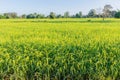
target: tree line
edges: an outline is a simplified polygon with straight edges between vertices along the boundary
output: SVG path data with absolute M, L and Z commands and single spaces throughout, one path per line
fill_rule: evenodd
M 92 9 L 87 13 L 89 14 L 83 15 L 81 11 L 80 11 L 77 13 L 73 15 L 70 15 L 70 14 L 67 10 L 64 14 L 64 15 L 53 13 L 55 12 L 50 12 L 50 14 L 48 15 L 40 14 L 36 13 L 26 14 L 22 14 L 21 16 L 17 16 L 19 15 L 15 12 L 12 12 L 0 14 L 0 19 L 7 19 L 16 18 L 31 19 L 36 19 L 34 18 L 39 19 L 40 17 L 40 19 L 44 18 L 48 18 L 52 19 L 57 18 L 103 18 L 103 20 L 106 18 L 120 18 L 120 10 L 111 10 L 114 8 L 110 5 L 105 5 L 103 9 L 100 8 L 96 9 Z

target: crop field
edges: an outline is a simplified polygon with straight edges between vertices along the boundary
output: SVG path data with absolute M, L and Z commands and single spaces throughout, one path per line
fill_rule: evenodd
M 91 19 L 88 18 L 84 19 L 10 19 L 6 20 L 2 19 L 0 21 L 0 80 L 120 80 L 120 20 L 118 19 L 105 19 L 105 21 L 102 21 L 102 19 Z

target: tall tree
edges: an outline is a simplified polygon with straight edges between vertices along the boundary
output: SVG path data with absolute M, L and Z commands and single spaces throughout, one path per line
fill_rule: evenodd
M 18 13 L 12 12 L 8 13 L 4 13 L 4 16 L 7 18 L 17 18 L 18 17 L 17 14 Z
M 95 17 L 96 15 L 96 10 L 95 9 L 91 9 L 88 14 L 88 17 Z
M 64 13 L 64 18 L 69 18 L 70 16 L 69 17 L 69 12 L 68 11 Z
M 26 14 L 22 14 L 20 18 L 26 18 Z
M 120 18 L 120 11 L 116 12 L 114 17 L 116 18 Z
M 50 16 L 49 14 L 50 19 L 54 19 L 56 16 L 54 12 L 50 12 Z
M 82 17 L 82 13 L 81 10 L 78 14 L 77 12 L 75 16 L 77 18 L 81 18 Z
M 112 18 L 116 16 L 114 15 L 118 12 L 116 11 L 111 11 L 111 16 Z
M 34 14 L 29 14 L 25 17 L 28 19 L 35 18 Z
M 11 13 L 11 17 L 13 18 L 17 18 L 18 17 L 16 12 L 12 12 L 14 13 Z
M 109 17 L 110 17 L 111 9 L 114 8 L 110 5 L 105 5 L 103 11 L 103 21 L 104 19 L 104 18 Z

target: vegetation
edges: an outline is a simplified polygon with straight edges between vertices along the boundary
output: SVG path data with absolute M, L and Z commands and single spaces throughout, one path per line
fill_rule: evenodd
M 52 20 L 46 19 L 39 20 L 41 19 L 28 19 L 30 20 L 22 19 L 11 19 L 7 20 L 0 20 L 0 80 L 119 80 L 120 78 L 120 24 L 120 20 L 118 19 L 106 19 L 106 21 L 101 21 L 101 19 L 91 19 L 91 21 L 87 21 L 90 19 L 56 19 Z
M 49 16 L 52 20 L 53 19 L 55 18 L 55 13 L 53 12 L 51 12 Z
M 115 18 L 120 18 L 120 11 L 119 11 L 115 13 Z
M 103 11 L 103 21 L 104 19 L 104 18 L 109 17 L 111 17 L 112 13 L 111 15 L 112 10 L 111 12 L 112 6 L 110 5 L 105 5 Z
M 92 9 L 89 11 L 87 15 L 83 15 L 81 11 L 79 11 L 79 12 L 72 15 L 69 15 L 71 14 L 67 11 L 63 14 L 65 15 L 57 14 L 54 12 L 50 12 L 50 14 L 49 15 L 45 15 L 40 13 L 41 14 L 38 13 L 24 14 L 20 16 L 16 15 L 18 14 L 14 12 L 6 13 L 4 13 L 0 15 L 0 19 L 9 19 L 13 18 L 11 19 L 16 18 L 31 19 L 41 19 L 45 18 L 43 19 L 48 18 L 52 19 L 59 18 L 103 18 L 103 20 L 106 18 L 119 18 L 120 14 L 119 15 L 119 10 L 115 11 L 117 10 L 111 10 L 114 8 L 112 6 L 107 4 L 108 5 L 105 5 L 103 9 L 99 8 L 97 9 Z

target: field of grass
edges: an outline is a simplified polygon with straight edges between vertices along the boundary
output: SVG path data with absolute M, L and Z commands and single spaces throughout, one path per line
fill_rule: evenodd
M 103 19 L 52 19 L 54 20 L 46 19 L 27 19 L 29 20 L 21 19 L 11 19 L 9 20 L 0 20 L 0 80 L 55 80 L 120 80 L 120 20 L 118 19 L 106 19 L 106 21 L 100 21 Z

